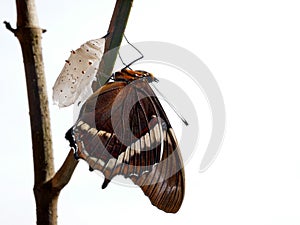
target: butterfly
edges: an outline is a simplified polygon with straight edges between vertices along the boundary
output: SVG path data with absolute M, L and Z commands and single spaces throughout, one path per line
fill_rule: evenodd
M 71 105 L 76 102 L 83 102 L 86 98 L 92 94 L 92 90 L 91 85 L 94 79 L 104 52 L 105 40 L 105 36 L 101 38 L 88 41 L 80 46 L 77 50 L 72 50 L 68 60 L 65 60 L 65 64 L 55 83 L 53 87 L 53 99 L 54 103 L 61 107 L 66 107 Z
M 126 178 L 130 178 L 134 183 L 140 187 L 146 196 L 148 196 L 152 204 L 162 210 L 169 213 L 175 213 L 179 210 L 184 198 L 185 184 L 185 180 L 183 163 L 178 143 L 173 130 L 165 112 L 157 97 L 149 84 L 157 80 L 152 74 L 145 71 L 135 70 L 125 68 L 113 74 L 111 80 L 101 87 L 93 94 L 89 97 L 82 107 L 77 121 L 69 130 L 66 134 L 66 139 L 70 141 L 70 146 L 74 149 L 76 158 L 85 160 L 89 164 L 90 170 L 99 170 L 104 174 L 105 178 L 102 188 L 106 188 L 110 181 L 117 175 L 122 175 Z

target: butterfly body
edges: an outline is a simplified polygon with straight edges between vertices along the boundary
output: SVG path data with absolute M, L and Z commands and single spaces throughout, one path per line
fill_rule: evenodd
M 184 170 L 180 152 L 174 132 L 168 119 L 158 99 L 148 83 L 156 80 L 153 75 L 144 71 L 136 71 L 128 69 L 124 69 L 112 75 L 113 82 L 108 82 L 89 97 L 83 106 L 77 121 L 73 127 L 67 132 L 66 137 L 70 142 L 70 146 L 75 149 L 75 155 L 79 158 L 84 159 L 89 165 L 91 170 L 99 170 L 104 174 L 105 180 L 102 187 L 105 188 L 113 177 L 117 175 L 121 175 L 132 180 L 136 185 L 140 186 L 144 193 L 151 200 L 152 204 L 165 211 L 174 213 L 178 211 L 183 200 L 184 192 Z

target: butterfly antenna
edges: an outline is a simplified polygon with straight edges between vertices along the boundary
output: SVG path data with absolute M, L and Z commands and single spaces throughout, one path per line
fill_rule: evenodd
M 170 103 L 164 95 L 160 92 L 156 86 L 152 84 L 151 86 L 154 87 L 154 88 L 159 94 L 169 105 L 177 115 L 182 121 L 187 127 L 189 124 L 185 118 L 179 113 L 174 105 Z
M 120 53 L 119 56 L 122 62 L 125 66 L 124 70 L 125 69 L 127 68 L 131 69 L 130 66 L 136 62 L 142 59 L 144 56 L 140 50 L 138 49 L 131 43 L 129 41 L 125 35 L 124 33 L 124 37 L 127 43 L 133 48 L 140 54 L 140 57 L 139 57 L 131 62 L 132 63 L 127 64 L 126 65 L 120 56 Z
M 132 69 L 123 61 L 123 59 L 118 51 L 118 56 L 122 63 L 125 67 L 126 68 Z

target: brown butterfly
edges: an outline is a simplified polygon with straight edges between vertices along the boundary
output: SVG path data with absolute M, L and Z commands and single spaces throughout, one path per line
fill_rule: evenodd
M 178 144 L 174 132 L 166 115 L 158 99 L 148 83 L 158 80 L 153 75 L 145 71 L 141 71 L 125 68 L 120 71 L 113 74 L 110 82 L 108 82 L 89 97 L 82 107 L 77 121 L 73 127 L 66 133 L 66 137 L 75 151 L 75 157 L 85 160 L 89 165 L 91 170 L 99 170 L 104 174 L 105 178 L 102 188 L 105 188 L 115 175 L 120 175 L 129 178 L 142 189 L 145 195 L 148 196 L 152 204 L 162 210 L 169 213 L 176 213 L 179 209 L 182 203 L 184 197 L 185 181 L 183 164 Z

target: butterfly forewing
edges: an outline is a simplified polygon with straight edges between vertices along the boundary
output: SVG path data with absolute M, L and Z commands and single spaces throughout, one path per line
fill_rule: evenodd
M 75 152 L 79 157 L 87 161 L 89 165 L 92 169 L 100 170 L 105 175 L 105 181 L 102 187 L 106 187 L 110 180 L 115 176 L 119 174 L 130 178 L 134 183 L 138 185 L 149 198 L 153 205 L 167 212 L 177 212 L 181 205 L 184 194 L 184 176 L 183 165 L 177 141 L 169 121 L 160 103 L 148 83 L 146 79 L 138 77 L 130 80 L 126 79 L 119 74 L 120 79 L 114 81 L 103 86 L 90 97 L 82 107 L 78 120 L 72 130 L 72 134 L 78 147 Z M 128 76 L 128 72 L 122 70 L 122 72 Z

